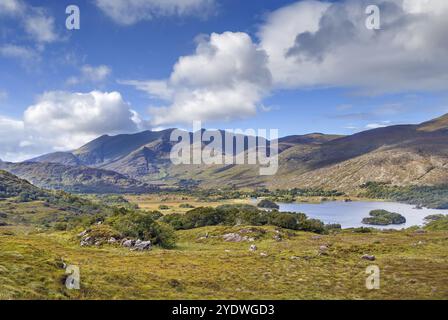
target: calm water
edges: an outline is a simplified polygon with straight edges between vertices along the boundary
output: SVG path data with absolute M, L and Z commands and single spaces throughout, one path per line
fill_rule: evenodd
M 341 224 L 342 228 L 348 228 L 365 226 L 366 227 L 373 227 L 391 229 L 401 229 L 416 225 L 423 226 L 425 217 L 432 214 L 448 214 L 448 210 L 423 209 L 419 210 L 412 205 L 389 202 L 338 202 L 326 202 L 318 204 L 300 203 L 277 203 L 280 207 L 280 211 L 287 212 L 302 212 L 308 215 L 308 217 L 318 219 L 327 224 L 334 223 Z M 362 219 L 369 216 L 369 212 L 376 209 L 384 209 L 391 212 L 395 212 L 401 214 L 407 219 L 407 223 L 402 225 L 378 226 L 369 226 L 361 223 Z

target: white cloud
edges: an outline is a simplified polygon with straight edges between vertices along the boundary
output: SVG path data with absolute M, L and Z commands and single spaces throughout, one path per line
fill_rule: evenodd
M 20 155 L 23 151 L 20 146 L 20 142 L 24 139 L 24 125 L 23 121 L 13 119 L 6 117 L 0 116 L 0 159 L 5 160 L 25 160 L 21 158 L 24 154 Z
M 78 84 L 82 82 L 86 82 L 99 83 L 104 81 L 110 76 L 112 72 L 111 68 L 105 65 L 95 66 L 85 65 L 81 67 L 80 73 L 81 73 L 80 77 L 72 77 L 67 80 L 67 85 L 74 85 Z
M 375 94 L 419 90 L 446 90 L 448 81 L 448 43 L 445 39 L 448 28 L 448 0 L 345 0 L 340 2 L 303 1 L 278 10 L 269 15 L 259 34 L 261 46 L 269 54 L 269 64 L 276 86 L 285 88 L 310 87 L 346 87 L 355 88 L 366 94 Z M 381 10 L 381 30 L 368 30 L 365 26 L 366 15 L 365 8 L 372 4 L 378 4 Z
M 125 81 L 121 83 L 135 85 L 137 89 L 143 90 L 152 96 L 168 101 L 169 105 L 159 108 L 150 108 L 152 124 L 156 126 L 177 123 L 186 123 L 196 120 L 227 120 L 255 115 L 259 102 L 268 93 L 271 86 L 271 76 L 267 66 L 267 55 L 253 43 L 249 35 L 242 33 L 226 32 L 222 34 L 213 33 L 210 37 L 199 39 L 195 54 L 182 57 L 177 62 L 169 79 L 164 81 L 149 81 L 145 82 Z
M 0 46 L 0 55 L 7 58 L 16 58 L 21 60 L 26 61 L 34 59 L 37 59 L 38 56 L 34 50 L 26 47 L 14 45 L 12 44 L 7 44 Z
M 39 44 L 51 43 L 56 41 L 60 38 L 55 30 L 54 18 L 43 8 L 32 6 L 21 0 L 0 0 L 0 15 L 6 15 L 19 20 L 21 25 L 30 38 Z
M 215 6 L 215 0 L 96 0 L 96 4 L 102 11 L 116 22 L 116 23 L 124 25 L 131 25 L 140 21 L 147 20 L 151 20 L 156 17 L 165 16 L 173 16 L 196 15 L 203 16 L 212 12 Z
M 386 127 L 391 125 L 391 121 L 383 121 L 379 123 L 371 123 L 366 125 L 365 128 L 368 129 L 373 129 Z
M 159 99 L 163 100 L 168 101 L 173 97 L 174 93 L 173 89 L 169 87 L 168 81 L 161 80 L 163 81 L 151 80 L 147 81 L 131 80 L 123 81 L 121 80 L 117 83 L 124 85 L 134 86 L 136 89 L 147 92 L 151 98 Z
M 22 120 L 0 117 L 0 158 L 8 160 L 21 160 L 47 152 L 62 150 L 69 150 L 77 148 L 89 141 L 105 133 L 115 134 L 140 131 L 146 128 L 146 124 L 118 92 L 105 92 L 93 91 L 89 93 L 50 92 L 42 94 L 33 106 L 27 107 Z
M 24 23 L 25 29 L 28 34 L 39 43 L 50 43 L 58 40 L 58 36 L 55 30 L 54 19 L 53 17 L 48 15 L 44 9 L 40 8 L 36 8 L 30 7 L 26 15 L 25 15 L 23 23 Z
M 15 15 L 19 14 L 24 11 L 25 6 L 23 2 L 18 0 L 3 0 L 1 1 L 0 2 L 0 15 Z

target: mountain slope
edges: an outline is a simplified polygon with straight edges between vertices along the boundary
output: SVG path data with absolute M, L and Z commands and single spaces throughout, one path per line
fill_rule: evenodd
M 31 182 L 35 185 L 43 188 L 61 190 L 72 192 L 87 193 L 136 193 L 149 192 L 155 189 L 150 186 L 113 171 L 99 169 L 80 166 L 69 166 L 52 163 L 34 163 L 30 162 L 20 163 L 4 163 L 0 163 L 0 168 L 3 169 Z
M 41 194 L 44 192 L 27 181 L 19 178 L 12 174 L 3 170 L 0 170 L 0 198 L 7 198 L 19 196 L 21 193 L 25 192 L 29 194 Z
M 169 156 L 174 142 L 169 141 L 172 129 L 159 132 L 147 131 L 133 135 L 103 136 L 70 153 L 58 153 L 43 156 L 32 160 L 39 163 L 54 162 L 72 165 L 68 168 L 54 170 L 42 163 L 41 173 L 23 169 L 15 171 L 44 186 L 46 180 L 36 179 L 36 175 L 48 176 L 62 185 L 72 186 L 80 182 L 84 183 L 89 180 L 79 173 L 72 173 L 78 170 L 89 170 L 85 166 L 108 170 L 110 174 L 96 175 L 97 188 L 102 188 L 100 181 L 106 181 L 107 186 L 115 183 L 127 185 L 126 179 L 130 179 L 133 185 L 137 180 L 146 183 L 169 184 L 177 184 L 183 181 L 204 187 L 251 187 L 287 188 L 300 187 L 321 187 L 348 191 L 355 190 L 362 184 L 369 181 L 390 182 L 400 185 L 434 185 L 448 183 L 448 114 L 439 118 L 417 125 L 399 125 L 365 131 L 349 136 L 314 134 L 286 137 L 279 139 L 279 170 L 275 176 L 259 176 L 259 167 L 246 165 L 172 165 Z M 112 172 L 121 174 L 112 180 Z M 62 180 L 64 170 L 68 172 Z

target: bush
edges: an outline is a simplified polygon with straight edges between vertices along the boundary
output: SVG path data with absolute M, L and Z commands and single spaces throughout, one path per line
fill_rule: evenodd
M 426 229 L 430 231 L 448 231 L 448 216 L 445 216 L 441 217 L 437 218 L 439 219 L 433 220 L 426 225 L 425 228 Z
M 327 231 L 336 230 L 341 230 L 342 228 L 343 227 L 339 224 L 327 224 L 326 226 L 325 224 L 325 228 Z
M 315 219 L 307 219 L 299 222 L 299 225 L 298 230 L 305 231 L 309 232 L 320 233 L 320 234 L 325 232 L 325 226 L 323 222 L 319 220 Z
M 182 208 L 191 209 L 195 208 L 194 206 L 187 203 L 188 204 L 180 204 L 180 206 L 178 207 Z
M 119 232 L 109 225 L 103 224 L 100 225 L 95 225 L 88 229 L 89 236 L 95 239 L 102 239 L 106 241 L 107 240 L 113 237 L 114 238 L 120 238 L 121 236 L 120 232 Z
M 358 228 L 354 228 L 352 229 L 353 233 L 371 233 L 373 229 L 364 227 L 360 227 Z
M 188 211 L 184 216 L 183 229 L 190 229 L 202 227 L 207 226 L 212 226 L 221 224 L 223 221 L 223 215 L 217 210 L 213 208 L 207 207 L 201 207 Z
M 171 208 L 169 206 L 165 205 L 160 205 L 159 208 L 159 210 L 168 210 Z
M 279 206 L 275 203 L 269 200 L 265 199 L 261 201 L 258 203 L 258 207 L 260 208 L 271 209 L 279 209 Z
M 68 227 L 67 223 L 63 222 L 57 222 L 56 224 L 55 222 L 54 229 L 57 231 L 66 231 Z
M 152 236 L 150 240 L 153 244 L 158 245 L 166 249 L 173 249 L 176 245 L 177 237 L 173 228 L 169 225 L 165 223 L 161 222 L 156 222 L 152 224 L 150 232 Z
M 290 213 L 283 213 L 275 212 L 270 215 L 269 220 L 269 224 L 275 226 L 287 229 L 296 230 L 298 230 L 298 219 L 297 215 Z
M 232 226 L 235 225 L 249 225 L 256 226 L 271 225 L 287 229 L 308 231 L 318 233 L 322 233 L 326 230 L 323 222 L 313 219 L 308 219 L 306 215 L 302 213 L 283 213 L 275 210 L 271 212 L 257 209 L 256 207 L 248 205 L 226 205 L 215 208 L 198 208 L 188 211 L 185 215 L 177 214 L 172 214 L 164 216 L 160 220 L 168 224 L 176 230 L 198 228 L 207 226 L 226 225 Z
M 107 219 L 105 223 L 109 224 L 112 227 L 119 232 L 122 236 L 149 241 L 156 245 L 166 248 L 171 248 L 175 246 L 176 240 L 176 236 L 172 227 L 162 222 L 156 221 L 155 217 L 159 218 L 160 216 L 158 212 L 143 213 L 137 212 L 129 212 L 125 214 L 115 215 Z
M 168 224 L 176 230 L 180 230 L 185 229 L 184 226 L 184 215 L 179 214 L 175 213 L 176 214 L 171 214 L 163 216 L 161 219 L 161 221 L 166 223 Z

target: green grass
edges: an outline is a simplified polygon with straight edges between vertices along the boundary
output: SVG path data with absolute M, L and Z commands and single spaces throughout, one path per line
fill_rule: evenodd
M 73 233 L 38 233 L 29 228 L 5 227 L 0 229 L 0 299 L 7 299 L 448 299 L 448 232 L 441 231 L 418 234 L 412 231 L 392 232 L 378 232 L 360 234 L 347 231 L 315 239 L 315 234 L 282 230 L 284 239 L 281 243 L 273 240 L 275 229 L 271 227 L 256 227 L 254 234 L 258 251 L 252 253 L 248 250 L 251 243 L 227 243 L 222 240 L 221 235 L 249 228 L 248 227 L 210 227 L 177 232 L 179 239 L 177 248 L 173 250 L 156 249 L 143 253 L 132 252 L 119 247 L 81 248 Z M 64 270 L 61 266 L 62 260 L 69 264 L 79 265 L 81 272 L 81 291 L 69 291 L 63 286 Z M 371 264 L 376 264 L 382 269 L 381 290 L 368 291 L 365 287 L 365 268 Z M 361 259 L 362 254 L 374 254 L 378 261 L 370 262 Z M 329 246 L 328 255 L 317 255 L 321 245 Z M 210 237 L 201 239 L 207 232 Z M 264 251 L 267 257 L 259 256 Z

